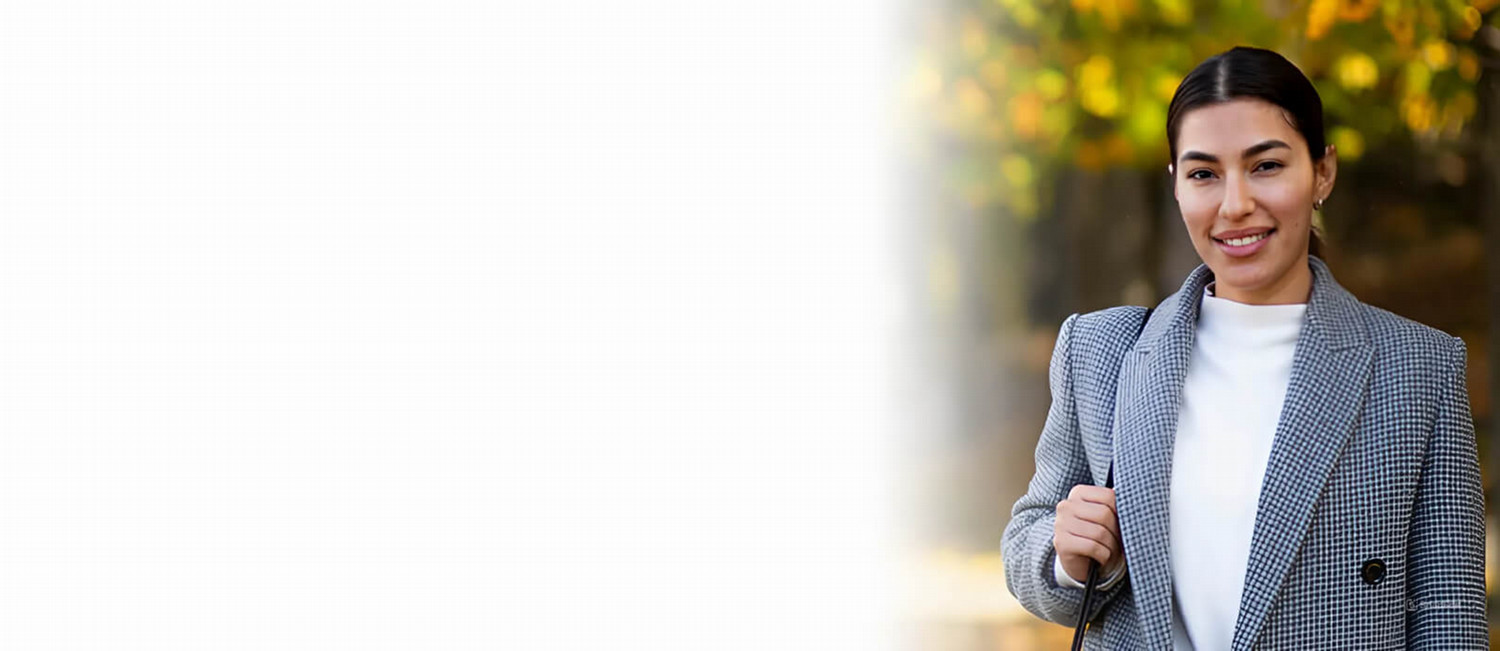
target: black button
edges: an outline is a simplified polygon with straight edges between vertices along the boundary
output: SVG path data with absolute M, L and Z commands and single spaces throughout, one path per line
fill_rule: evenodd
M 1372 585 L 1376 584 L 1383 578 L 1386 569 L 1383 561 L 1379 559 L 1371 559 L 1364 562 L 1360 571 L 1361 576 L 1365 582 Z

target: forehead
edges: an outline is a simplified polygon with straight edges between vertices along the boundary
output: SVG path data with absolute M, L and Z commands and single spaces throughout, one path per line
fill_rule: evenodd
M 1281 140 L 1292 146 L 1294 150 L 1305 151 L 1306 144 L 1300 133 L 1291 125 L 1291 116 L 1279 106 L 1258 99 L 1237 99 L 1194 109 L 1183 116 L 1178 135 L 1177 151 L 1181 154 L 1190 150 L 1212 154 L 1224 160 L 1227 155 L 1237 159 L 1244 149 L 1269 139 Z

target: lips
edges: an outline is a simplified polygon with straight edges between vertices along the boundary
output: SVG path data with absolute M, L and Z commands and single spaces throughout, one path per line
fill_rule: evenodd
M 1255 236 L 1252 230 L 1252 235 L 1240 237 L 1255 237 L 1252 242 L 1236 245 L 1232 244 L 1214 237 L 1215 246 L 1226 255 L 1235 258 L 1247 258 L 1256 254 L 1268 244 L 1274 236 L 1276 229 L 1259 229 L 1260 236 Z M 1232 237 L 1228 239 L 1238 239 Z
M 1222 242 L 1227 240 L 1236 239 L 1257 235 L 1275 230 L 1274 228 L 1266 227 L 1257 227 L 1223 232 L 1210 237 Z

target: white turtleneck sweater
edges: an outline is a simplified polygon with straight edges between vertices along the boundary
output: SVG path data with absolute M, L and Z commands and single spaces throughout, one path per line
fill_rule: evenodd
M 1250 305 L 1214 296 L 1211 282 L 1202 298 L 1190 364 L 1184 383 L 1173 456 L 1169 504 L 1174 651 L 1230 648 L 1237 620 L 1260 493 L 1290 377 L 1295 347 L 1303 322 L 1307 304 Z M 1100 586 L 1110 587 L 1124 576 L 1127 558 L 1107 570 Z M 1059 585 L 1084 587 L 1063 571 L 1060 560 L 1054 561 L 1054 575 Z

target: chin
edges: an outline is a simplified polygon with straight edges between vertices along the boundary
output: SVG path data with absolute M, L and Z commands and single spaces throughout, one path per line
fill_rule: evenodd
M 1230 269 L 1222 273 L 1216 271 L 1214 275 L 1220 286 L 1231 286 L 1243 290 L 1254 290 L 1264 285 L 1268 274 L 1248 270 Z
M 1232 258 L 1224 258 L 1219 261 L 1214 270 L 1216 279 L 1223 280 L 1228 284 L 1247 290 L 1252 290 L 1262 287 L 1283 274 L 1288 265 L 1279 259 L 1260 259 L 1249 261 Z

